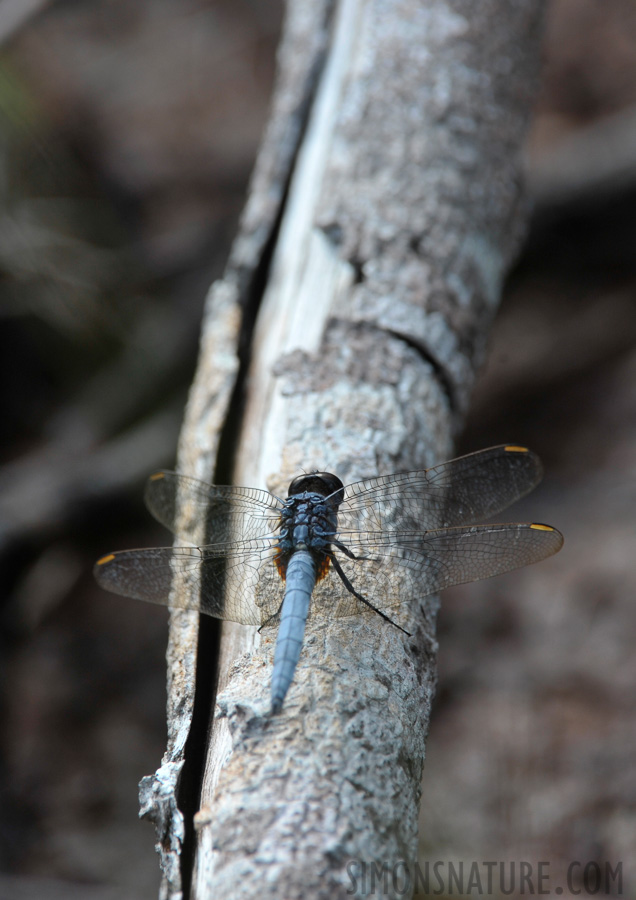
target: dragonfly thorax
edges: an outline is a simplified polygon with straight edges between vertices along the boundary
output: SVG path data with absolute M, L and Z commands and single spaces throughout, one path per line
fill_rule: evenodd
M 332 505 L 323 495 L 312 492 L 303 492 L 287 498 L 281 513 L 281 523 L 278 547 L 280 553 L 287 554 L 300 550 L 306 550 L 318 552 L 326 550 L 337 528 L 337 506 Z

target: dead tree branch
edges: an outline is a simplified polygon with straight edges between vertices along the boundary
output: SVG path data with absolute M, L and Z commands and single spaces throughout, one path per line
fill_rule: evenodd
M 219 477 L 218 442 L 228 443 L 228 411 L 241 409 L 240 421 L 233 420 L 233 481 L 284 493 L 289 477 L 314 467 L 335 472 L 346 482 L 374 474 L 420 468 L 447 457 L 467 404 L 505 274 L 525 228 L 525 209 L 520 188 L 520 151 L 536 86 L 542 3 L 535 0 L 507 4 L 461 0 L 343 0 L 335 1 L 290 3 L 271 122 L 263 145 L 241 229 L 224 279 L 212 287 L 203 332 L 199 368 L 190 398 L 180 446 L 180 469 L 199 478 Z M 224 625 L 215 718 L 201 797 L 193 897 L 343 898 L 352 887 L 348 862 L 415 862 L 420 782 L 435 675 L 435 599 L 427 598 L 410 616 L 410 639 L 372 619 L 337 620 L 309 629 L 297 674 L 281 714 L 270 718 L 267 703 L 274 635 Z M 174 613 L 169 654 L 169 745 L 161 770 L 142 784 L 144 809 L 158 823 L 167 897 L 180 895 L 179 855 L 184 824 L 175 799 L 194 702 L 197 617 Z

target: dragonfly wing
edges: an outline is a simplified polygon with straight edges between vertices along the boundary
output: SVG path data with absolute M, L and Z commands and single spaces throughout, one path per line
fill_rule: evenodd
M 230 486 L 216 486 L 174 472 L 160 471 L 151 476 L 146 485 L 145 496 L 146 505 L 154 517 L 162 524 L 181 538 L 198 543 L 221 543 L 253 540 L 272 533 L 280 525 L 280 502 L 272 495 L 263 490 Z
M 272 541 L 252 541 L 228 554 L 220 547 L 203 547 L 153 548 L 118 552 L 104 557 L 95 565 L 94 574 L 99 584 L 106 589 L 116 593 L 175 608 L 195 610 L 223 620 L 260 626 L 276 614 L 282 601 L 283 584 L 274 565 Z
M 526 448 L 509 445 L 500 445 L 455 459 L 422 471 L 374 478 L 348 485 L 338 515 L 339 532 L 343 541 L 347 543 L 348 533 L 358 531 L 396 532 L 440 529 L 482 521 L 502 511 L 532 490 L 542 478 L 542 468 L 539 458 Z
M 358 541 L 350 543 L 349 548 L 359 557 L 353 560 L 338 554 L 340 565 L 354 588 L 377 608 L 387 612 L 403 603 L 435 593 L 451 586 L 492 577 L 541 560 L 557 552 L 563 544 L 562 534 L 549 526 L 534 524 L 501 524 L 448 529 L 395 536 L 376 534 L 361 534 Z M 355 615 L 365 611 L 366 606 L 350 594 L 342 584 L 337 584 L 337 573 L 331 571 L 329 577 L 316 588 L 315 597 L 331 616 Z

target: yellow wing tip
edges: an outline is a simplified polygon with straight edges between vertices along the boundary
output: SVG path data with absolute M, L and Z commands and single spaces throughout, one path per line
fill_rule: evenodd
M 508 452 L 528 453 L 529 449 L 526 447 L 518 445 L 506 445 L 504 449 Z
M 154 481 L 163 479 L 165 476 L 164 472 L 160 471 L 159 472 L 153 473 L 149 478 L 150 481 Z
M 553 532 L 557 530 L 550 526 L 543 524 L 537 523 L 533 523 L 529 526 L 535 530 Z
M 96 564 L 98 566 L 100 566 L 108 563 L 114 559 L 115 555 L 112 553 L 107 555 L 106 555 L 98 560 Z

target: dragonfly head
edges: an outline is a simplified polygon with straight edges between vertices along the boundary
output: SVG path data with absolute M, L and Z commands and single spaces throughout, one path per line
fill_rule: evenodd
M 291 481 L 288 490 L 288 497 L 294 496 L 303 493 L 313 493 L 318 494 L 324 497 L 330 497 L 334 504 L 339 505 L 342 501 L 344 494 L 344 488 L 343 484 L 339 478 L 331 473 L 321 472 L 313 472 L 298 476 Z

